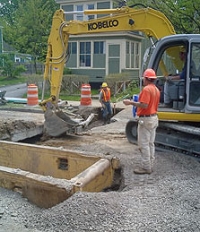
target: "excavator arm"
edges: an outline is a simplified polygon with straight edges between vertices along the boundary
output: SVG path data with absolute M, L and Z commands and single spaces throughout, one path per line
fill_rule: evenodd
M 102 17 L 95 19 L 87 21 L 70 21 L 68 24 L 66 21 L 66 26 L 64 29 L 64 31 L 72 35 L 85 34 L 109 32 L 130 31 L 140 31 L 149 37 L 153 37 L 159 39 L 165 36 L 175 34 L 174 28 L 170 22 L 165 15 L 158 11 L 154 10 L 151 8 L 147 8 L 135 9 L 127 7 L 124 7 L 115 9 L 95 10 L 87 10 L 83 13 L 87 15 L 94 14 L 109 14 L 108 16 Z
M 174 28 L 165 15 L 158 11 L 148 8 L 135 9 L 124 6 L 125 7 L 114 9 L 92 10 L 84 11 L 84 14 L 89 14 L 106 15 L 106 16 L 87 21 L 65 21 L 65 12 L 61 9 L 56 11 L 53 17 L 52 26 L 48 41 L 48 47 L 45 66 L 42 100 L 40 105 L 45 113 L 46 134 L 49 134 L 53 136 L 60 136 L 70 125 L 70 129 L 80 125 L 76 122 L 75 122 L 58 108 L 58 102 L 60 90 L 62 82 L 63 72 L 64 66 L 66 62 L 68 53 L 68 41 L 70 35 L 75 35 L 112 32 L 127 31 L 139 31 L 144 33 L 148 37 L 152 37 L 157 40 L 165 36 L 175 34 Z M 50 90 L 51 96 L 47 99 L 44 100 L 45 84 L 48 79 L 50 86 Z M 163 61 L 160 65 L 162 72 L 167 75 Z
M 52 26 L 48 41 L 48 47 L 46 59 L 44 76 L 44 80 L 49 80 L 51 88 L 51 96 L 49 99 L 43 100 L 43 96 L 40 105 L 45 112 L 47 106 L 46 105 L 49 101 L 56 106 L 59 96 L 62 81 L 63 71 L 67 56 L 67 53 L 69 36 L 72 35 L 91 34 L 96 33 L 117 32 L 122 31 L 140 31 L 144 33 L 147 37 L 153 37 L 157 40 L 165 36 L 175 34 L 174 28 L 170 22 L 165 15 L 160 12 L 150 8 L 135 9 L 124 6 L 125 7 L 114 9 L 92 10 L 84 11 L 84 14 L 93 14 L 103 15 L 107 14 L 107 16 L 87 21 L 65 21 L 65 12 L 61 9 L 56 11 L 53 18 Z M 163 70 L 166 70 L 164 66 L 163 65 Z
M 69 34 L 63 32 L 63 27 L 65 26 L 64 15 L 63 11 L 60 10 L 56 11 L 53 17 L 52 27 L 48 40 L 48 45 L 46 59 L 44 75 L 44 81 L 42 99 L 40 105 L 45 112 L 48 106 L 48 102 L 52 103 L 53 105 L 57 105 L 57 103 L 59 96 L 62 81 L 64 66 L 66 62 L 68 45 Z M 45 84 L 47 80 L 49 81 L 50 85 L 50 91 L 51 95 L 49 99 L 43 100 L 44 96 L 45 88 Z

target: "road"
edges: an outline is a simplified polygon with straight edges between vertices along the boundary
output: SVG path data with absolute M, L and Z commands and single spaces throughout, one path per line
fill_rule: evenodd
M 6 91 L 5 97 L 9 97 L 20 98 L 24 96 L 25 93 L 26 95 L 27 91 L 27 84 L 25 83 L 21 84 L 6 86 L 0 87 L 0 91 Z

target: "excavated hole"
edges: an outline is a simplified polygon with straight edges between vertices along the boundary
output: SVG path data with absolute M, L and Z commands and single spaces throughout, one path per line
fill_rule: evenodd
M 86 107 L 88 108 L 77 109 L 77 111 L 73 113 L 79 114 L 85 121 L 91 113 L 94 113 L 95 115 L 94 119 L 92 121 L 88 126 L 88 130 L 95 127 L 102 126 L 103 121 L 102 117 L 102 113 L 101 108 L 97 107 Z M 124 183 L 123 170 L 120 166 L 120 168 L 115 170 L 113 182 L 112 186 L 103 190 L 104 192 L 115 191 L 121 191 L 124 187 Z M 40 142 L 44 140 L 43 135 L 38 135 L 31 138 L 24 139 L 23 141 L 19 141 L 19 142 L 29 144 L 40 144 Z M 115 111 L 114 115 L 118 113 L 124 109 L 118 108 L 116 108 Z M 69 135 L 63 135 L 65 136 L 72 137 Z M 63 136 L 59 137 L 62 138 Z
M 72 113 L 79 115 L 85 120 L 86 120 L 92 112 L 93 114 L 94 112 L 95 116 L 91 122 L 88 126 L 86 130 L 88 130 L 95 127 L 102 126 L 103 121 L 101 108 L 97 107 L 85 107 L 87 108 L 78 109 Z M 26 143 L 35 144 L 40 141 L 44 139 L 44 140 L 47 138 L 43 138 L 43 135 L 38 135 L 36 136 L 19 141 L 19 142 Z M 115 108 L 115 112 L 113 112 L 113 116 L 123 110 L 122 108 Z M 58 136 L 61 138 L 66 135 L 61 135 L 63 136 Z

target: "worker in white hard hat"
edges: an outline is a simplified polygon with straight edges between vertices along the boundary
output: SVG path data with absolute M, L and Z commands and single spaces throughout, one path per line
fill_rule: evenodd
M 160 99 L 160 91 L 156 86 L 154 82 L 157 78 L 154 69 L 146 69 L 143 75 L 143 83 L 144 87 L 140 93 L 139 98 L 137 102 L 129 99 L 126 99 L 122 102 L 126 105 L 132 105 L 137 107 L 138 127 L 138 132 L 137 130 L 138 138 L 138 145 L 141 156 L 141 161 L 140 166 L 135 169 L 134 172 L 136 174 L 152 174 L 153 166 L 155 158 L 155 147 L 154 143 L 156 134 L 156 129 L 158 126 L 158 119 L 157 114 L 158 106 Z
M 111 96 L 111 92 L 109 87 L 108 86 L 106 82 L 103 82 L 101 86 L 101 90 L 99 96 L 99 102 L 101 103 L 102 109 L 102 115 L 104 123 L 103 123 L 104 125 L 111 122 L 110 121 L 110 120 L 112 116 L 112 109 L 110 100 Z

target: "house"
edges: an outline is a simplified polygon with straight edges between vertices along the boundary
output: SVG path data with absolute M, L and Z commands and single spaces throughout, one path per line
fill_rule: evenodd
M 66 65 L 70 70 L 71 68 L 73 74 L 80 74 L 89 76 L 90 83 L 103 83 L 104 77 L 110 74 L 125 73 L 130 73 L 130 78 L 138 78 L 140 73 L 142 46 L 143 35 L 139 32 L 132 32 L 124 31 L 122 32 L 114 32 L 94 34 L 87 34 L 75 36 L 71 35 L 69 39 L 69 49 L 70 55 Z M 66 21 L 73 20 L 88 20 L 100 17 L 99 15 L 84 15 L 82 11 L 89 9 L 105 9 L 116 8 L 113 0 L 100 0 L 96 1 L 74 0 L 55 0 L 65 12 Z

